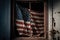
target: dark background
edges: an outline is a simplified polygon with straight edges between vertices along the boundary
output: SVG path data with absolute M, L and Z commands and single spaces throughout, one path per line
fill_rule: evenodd
M 0 40 L 10 40 L 10 12 L 11 14 L 10 9 L 11 11 L 10 5 L 11 1 L 9 0 L 0 0 Z

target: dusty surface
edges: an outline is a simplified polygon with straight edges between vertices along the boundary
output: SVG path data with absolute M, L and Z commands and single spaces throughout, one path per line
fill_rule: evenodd
M 44 38 L 36 37 L 19 37 L 17 38 L 13 39 L 15 40 L 46 40 Z

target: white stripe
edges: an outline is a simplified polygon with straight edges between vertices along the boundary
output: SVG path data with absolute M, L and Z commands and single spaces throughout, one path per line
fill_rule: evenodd
M 30 24 L 30 21 L 26 21 L 25 23 Z
M 40 33 L 44 33 L 44 31 L 40 31 Z
M 39 22 L 43 22 L 45 21 L 35 20 L 36 22 L 41 23 Z
M 21 33 L 18 34 L 21 35 L 26 35 L 31 36 L 29 34 Z
M 24 31 L 27 32 L 27 29 L 25 29 L 17 28 L 18 32 L 20 29 L 20 31 Z
M 23 35 L 24 34 L 19 32 L 19 35 Z
M 31 28 L 31 26 L 26 26 L 27 28 Z
M 43 15 L 43 13 L 31 12 L 30 13 L 32 14 Z
M 25 25 L 19 24 L 16 23 L 16 26 L 25 27 Z
M 29 9 L 28 9 L 29 11 L 31 10 Z
M 41 17 L 35 16 L 31 16 L 34 18 L 39 18 Z
M 24 22 L 24 20 L 22 20 L 16 19 L 16 21 L 20 22 Z
M 32 19 L 31 17 L 31 21 L 35 21 Z
M 36 31 L 36 33 L 39 33 L 39 31 Z
M 31 30 L 26 31 L 29 32 L 31 32 Z
M 37 26 L 43 26 L 43 24 L 37 24 Z
M 30 12 L 30 13 L 34 14 L 38 14 L 41 15 L 39 13 L 35 12 Z
M 33 33 L 33 31 L 30 32 Z
M 17 28 L 17 30 L 23 31 L 25 29 Z
M 44 29 L 44 27 L 40 28 L 38 29 Z
M 35 23 L 31 23 L 31 25 L 35 25 Z
M 34 27 L 35 30 L 38 30 L 36 29 L 38 28 Z
M 30 16 L 33 18 L 40 19 L 45 19 L 42 17 L 34 16 Z
M 27 32 L 27 29 L 23 30 L 26 32 Z

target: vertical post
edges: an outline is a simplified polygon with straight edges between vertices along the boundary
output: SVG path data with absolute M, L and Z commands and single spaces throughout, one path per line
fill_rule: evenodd
M 47 7 L 47 3 L 48 2 L 44 1 L 44 36 L 46 40 L 48 35 L 47 36 L 48 31 L 47 33 L 48 27 L 48 18 Z
M 10 38 L 13 39 L 16 37 L 15 32 L 15 0 L 11 0 L 11 27 L 10 28 L 11 34 Z
M 31 2 L 29 2 L 29 7 L 31 10 Z
M 31 2 L 29 0 L 29 12 L 31 9 Z

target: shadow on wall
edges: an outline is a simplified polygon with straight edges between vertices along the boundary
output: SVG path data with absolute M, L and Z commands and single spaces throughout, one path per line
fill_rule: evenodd
M 0 0 L 0 40 L 10 40 L 10 0 Z

